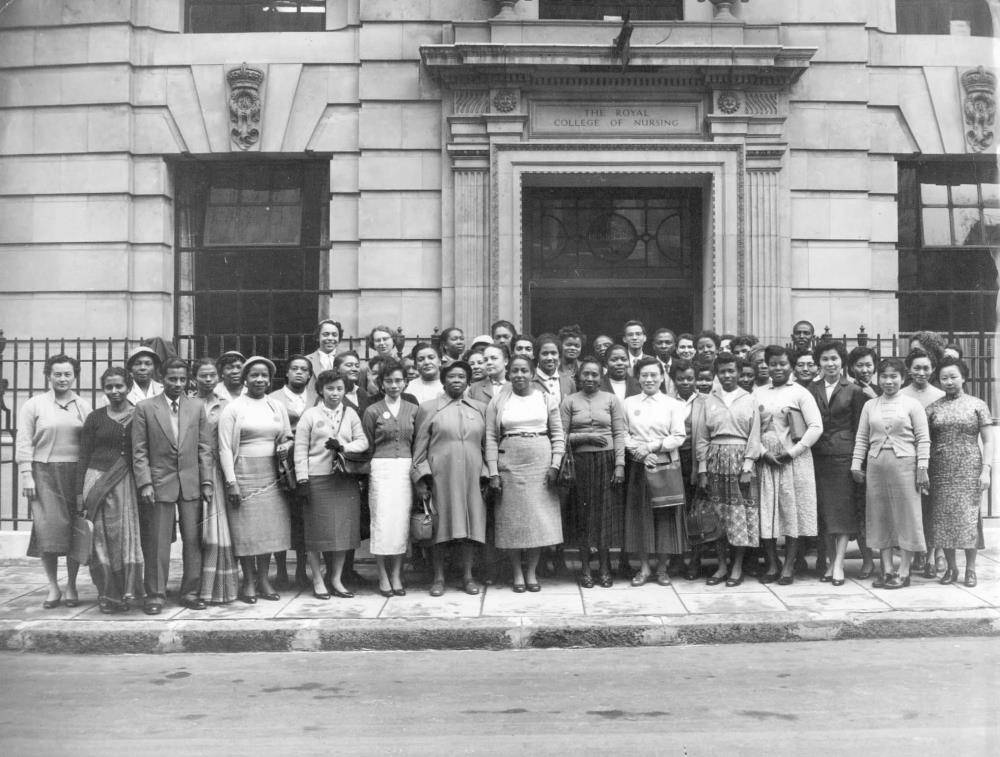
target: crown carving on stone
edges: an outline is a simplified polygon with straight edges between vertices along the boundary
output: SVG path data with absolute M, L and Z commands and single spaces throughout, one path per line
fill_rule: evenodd
M 992 71 L 984 69 L 983 65 L 978 67 L 979 68 L 968 70 L 961 75 L 961 81 L 963 89 L 968 93 L 979 92 L 994 92 L 996 88 L 997 77 Z
M 226 75 L 227 80 L 231 88 L 247 88 L 258 89 L 264 78 L 264 73 L 262 70 L 250 67 L 244 62 L 240 67 L 229 70 Z

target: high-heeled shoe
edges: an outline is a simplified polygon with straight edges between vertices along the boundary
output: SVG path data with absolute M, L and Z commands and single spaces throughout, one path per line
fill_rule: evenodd
M 386 589 L 379 588 L 379 593 L 382 597 L 387 598 L 392 597 L 394 592 L 392 588 Z
M 326 592 L 317 592 L 314 587 L 313 592 L 314 599 L 323 600 L 331 600 L 331 595 Z
M 902 577 L 895 575 L 885 582 L 884 589 L 896 589 L 905 588 L 910 586 L 910 575 Z
M 394 588 L 392 591 L 393 596 L 401 597 L 406 596 L 407 592 L 405 588 L 397 588 L 399 589 Z
M 705 582 L 707 586 L 715 586 L 726 581 L 726 576 L 724 575 L 719 576 L 713 574 L 707 578 Z
M 833 579 L 832 575 L 824 575 L 820 577 L 819 581 L 825 583 L 829 583 L 833 581 Z
M 858 577 L 861 580 L 866 580 L 870 578 L 874 575 L 874 565 L 873 565 L 866 568 L 864 568 L 859 572 Z
M 48 600 L 48 599 L 43 602 L 43 609 L 52 609 L 56 608 L 61 604 L 62 600 L 62 594 L 60 593 L 56 598 L 52 600 Z
M 781 578 L 781 574 L 779 570 L 778 572 L 772 572 L 766 573 L 758 577 L 758 581 L 762 584 L 766 584 L 773 583 L 777 581 Z
M 247 604 L 257 604 L 257 595 L 249 595 L 244 593 L 238 594 L 238 599 L 243 602 Z
M 725 583 L 726 587 L 731 588 L 740 586 L 743 582 L 745 576 L 741 575 L 736 578 L 727 578 Z
M 781 586 L 786 586 L 794 584 L 795 577 L 794 575 L 786 576 L 782 575 L 777 579 L 776 583 Z
M 834 587 L 839 587 L 844 585 L 846 579 L 839 579 L 831 578 L 830 584 Z
M 355 594 L 350 591 L 339 591 L 334 587 L 331 592 L 334 597 L 347 599 L 354 598 Z
M 977 586 L 977 578 L 976 573 L 974 569 L 966 568 L 964 580 L 964 584 L 966 587 L 973 588 Z M 956 571 L 956 580 L 957 578 L 957 569 Z

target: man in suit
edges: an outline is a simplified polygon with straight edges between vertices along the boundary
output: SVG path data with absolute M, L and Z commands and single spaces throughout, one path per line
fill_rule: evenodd
M 175 512 L 178 516 L 183 544 L 183 576 L 180 594 L 182 604 L 190 609 L 203 610 L 207 604 L 200 598 L 201 548 L 200 531 L 204 501 L 212 496 L 214 459 L 208 419 L 202 401 L 185 396 L 188 379 L 188 365 L 178 357 L 164 362 L 164 389 L 161 395 L 139 402 L 136 407 L 132 429 L 134 474 L 139 494 L 140 536 L 145 565 L 146 614 L 160 614 L 165 600 L 171 545 L 174 535 Z
M 625 343 L 628 348 L 629 371 L 631 375 L 636 363 L 640 360 L 649 356 L 642 351 L 647 341 L 647 336 L 644 325 L 639 320 L 631 320 L 625 323 L 623 330 L 623 334 Z

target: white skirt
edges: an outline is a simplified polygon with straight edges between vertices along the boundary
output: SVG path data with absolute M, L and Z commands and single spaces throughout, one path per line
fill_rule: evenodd
M 369 552 L 374 555 L 397 555 L 406 553 L 409 545 L 409 524 L 413 499 L 413 494 L 410 473 L 413 459 L 408 458 L 372 458 L 369 482 L 369 502 L 371 513 L 371 532 Z

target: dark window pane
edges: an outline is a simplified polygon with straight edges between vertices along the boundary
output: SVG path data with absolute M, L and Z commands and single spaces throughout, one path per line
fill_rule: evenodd
M 993 36 L 991 17 L 985 0 L 896 0 L 896 14 L 897 34 L 916 34 L 949 35 L 951 20 L 968 22 L 972 36 Z
M 187 0 L 187 33 L 277 32 L 282 31 L 321 31 L 325 29 L 325 0 Z
M 683 20 L 683 0 L 619 0 L 619 2 L 600 2 L 600 0 L 539 0 L 539 17 L 543 19 L 601 19 L 605 16 L 623 15 L 626 10 L 631 11 L 631 20 Z

